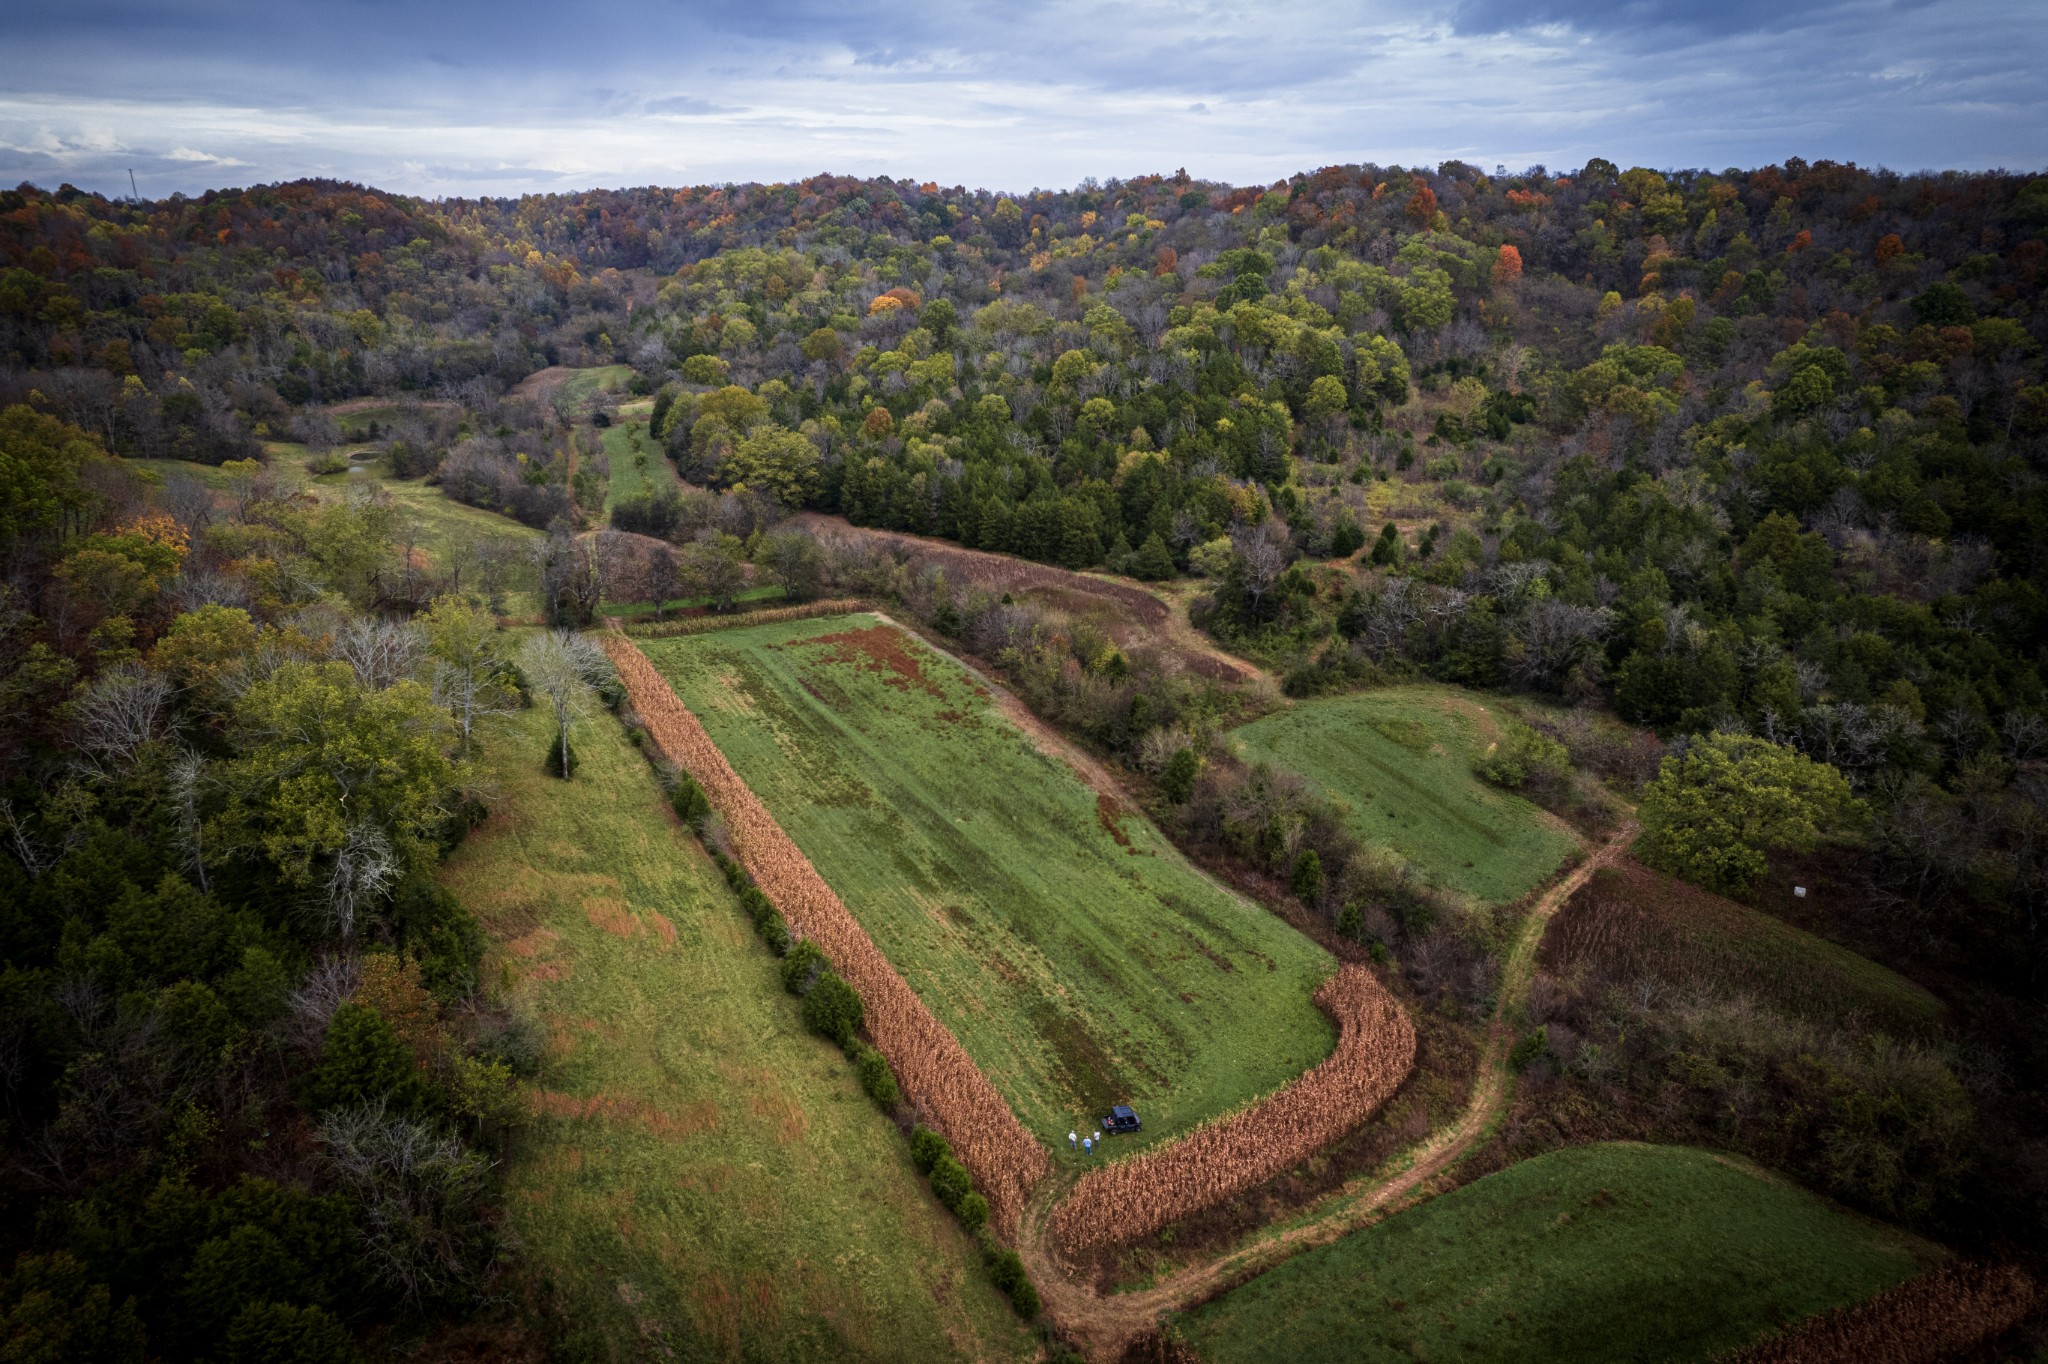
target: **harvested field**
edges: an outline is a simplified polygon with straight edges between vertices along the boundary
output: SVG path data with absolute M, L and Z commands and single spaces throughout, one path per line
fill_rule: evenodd
M 1619 984 L 1641 979 L 1676 988 L 1701 986 L 1753 995 L 1798 1015 L 1834 1019 L 1860 1015 L 1901 1030 L 1922 1027 L 1940 1016 L 1944 1006 L 1927 991 L 1871 960 L 1765 914 L 1691 886 L 1635 863 L 1626 861 L 1596 873 L 1565 906 L 1548 929 L 1538 959 L 1544 971 L 1564 979 L 1584 972 Z
M 1000 693 L 941 652 L 870 614 L 649 644 L 646 651 L 748 784 L 890 960 L 1057 1161 L 1078 1166 L 1101 1159 L 1069 1150 L 1066 1134 L 1091 1127 L 1113 1102 L 1138 1107 L 1145 1130 L 1112 1142 L 1118 1153 L 1169 1141 L 1283 1086 L 1328 1057 L 1338 1035 L 1312 998 L 1337 963 L 1306 937 L 1197 872 L 1142 813 L 1102 802 L 1115 790 L 1087 781 L 1051 742 L 1011 721 Z
M 2023 1270 L 2009 1265 L 1962 1264 L 1942 1267 L 1886 1291 L 1861 1304 L 1833 1310 L 1719 1359 L 1721 1364 L 1935 1364 L 1955 1358 L 2019 1325 L 2039 1299 L 2039 1289 Z
M 639 649 L 621 635 L 608 634 L 602 639 L 626 686 L 633 705 L 664 755 L 696 777 L 726 826 L 743 864 L 797 932 L 815 941 L 866 1002 L 868 1032 L 896 1071 L 907 1095 L 947 1137 L 989 1201 L 996 1221 L 1011 1224 L 1033 1185 L 1049 1170 L 1049 1160 L 950 1032 L 929 1011 L 726 760 L 698 722 Z
M 1397 1090 L 1414 1068 L 1416 1033 L 1405 1011 L 1363 966 L 1349 963 L 1317 992 L 1317 1002 L 1339 1022 L 1338 1047 L 1328 1059 L 1275 1094 L 1200 1128 L 1181 1140 L 1088 1174 L 1051 1215 L 1054 1238 L 1069 1252 L 1136 1240 L 1179 1218 L 1246 1190 L 1313 1154 L 1367 1118 Z

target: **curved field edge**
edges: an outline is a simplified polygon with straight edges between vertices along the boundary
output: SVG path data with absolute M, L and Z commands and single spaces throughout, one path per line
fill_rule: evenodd
M 1028 1134 L 952 1034 L 939 1023 L 736 772 L 664 678 L 629 639 L 609 631 L 599 638 L 622 678 L 632 705 L 664 757 L 695 777 L 725 824 L 742 864 L 795 930 L 816 942 L 866 1004 L 868 1030 L 912 1100 L 945 1135 L 982 1190 L 999 1225 L 1012 1225 L 1030 1190 L 1051 1168 L 1046 1152 Z
M 890 1122 L 874 1108 L 838 1051 L 809 1033 L 731 892 L 695 839 L 667 810 L 646 761 L 607 715 L 577 723 L 578 778 L 564 783 L 540 771 L 552 724 L 539 708 L 486 722 L 480 764 L 499 790 L 492 814 L 444 862 L 440 879 L 478 914 L 488 933 L 487 973 L 547 1037 L 529 1093 L 532 1110 L 506 1155 L 507 1210 L 530 1303 L 563 1358 L 737 1358 L 743 1347 L 776 1358 L 1028 1360 L 1037 1344 L 983 1273 L 973 1241 L 931 1195 Z
M 1050 1226 L 1054 1238 L 1068 1251 L 1129 1242 L 1256 1185 L 1314 1153 L 1366 1119 L 1404 1083 L 1415 1067 L 1416 1032 L 1404 1009 L 1365 967 L 1348 963 L 1317 992 L 1316 999 L 1339 1023 L 1339 1043 L 1330 1057 L 1276 1093 L 1199 1128 L 1172 1144 L 1088 1173 L 1051 1215 Z
M 1839 1209 L 1825 1200 L 1737 1159 L 1690 1148 L 1608 1144 L 1567 1149 L 1520 1163 L 1293 1259 L 1180 1318 L 1174 1327 L 1211 1364 L 1259 1364 L 1267 1360 L 1486 1360 L 1512 1357 L 1532 1361 L 1706 1360 L 1781 1324 L 1863 1299 L 1917 1274 L 1942 1255 L 1938 1247 Z
M 871 612 L 840 620 L 784 624 L 643 649 L 735 769 L 1037 1138 L 1054 1149 L 1055 1166 L 1092 1168 L 1101 1158 L 1070 1154 L 1064 1136 L 1117 1103 L 1132 1103 L 1144 1117 L 1144 1133 L 1112 1142 L 1118 1153 L 1160 1145 L 1290 1084 L 1332 1054 L 1339 1032 L 1312 997 L 1338 966 L 1322 946 L 1192 865 L 1104 771 L 1053 737 L 998 684 L 934 644 Z

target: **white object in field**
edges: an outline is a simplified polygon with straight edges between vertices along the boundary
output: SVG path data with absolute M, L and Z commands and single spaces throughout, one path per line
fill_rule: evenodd
M 1803 886 L 1794 886 L 1793 891 L 1795 898 L 1805 898 L 1808 890 Z

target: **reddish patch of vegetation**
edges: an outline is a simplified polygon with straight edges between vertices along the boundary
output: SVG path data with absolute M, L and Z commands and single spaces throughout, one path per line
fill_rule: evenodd
M 825 646 L 831 650 L 822 657 L 825 662 L 853 664 L 866 671 L 882 675 L 885 684 L 899 691 L 920 690 L 937 699 L 945 699 L 945 692 L 923 672 L 923 661 L 907 648 L 908 638 L 900 631 L 886 624 L 821 636 L 805 642 L 806 646 Z
M 1120 804 L 1114 797 L 1106 793 L 1098 793 L 1096 803 L 1097 821 L 1118 845 L 1127 849 L 1132 846 L 1131 839 L 1121 828 L 1120 821 L 1125 813 Z
M 664 1137 L 678 1137 L 715 1128 L 719 1125 L 719 1113 L 715 1102 L 707 1099 L 692 1105 L 680 1113 L 670 1113 L 656 1108 L 640 1100 L 601 1092 L 590 1096 L 579 1096 L 541 1089 L 530 1091 L 529 1101 L 535 1114 L 564 1119 L 598 1120 L 624 1125 L 640 1126 Z
M 606 897 L 591 897 L 581 902 L 584 913 L 593 926 L 619 937 L 630 937 L 639 931 L 641 926 L 628 906 L 622 900 Z

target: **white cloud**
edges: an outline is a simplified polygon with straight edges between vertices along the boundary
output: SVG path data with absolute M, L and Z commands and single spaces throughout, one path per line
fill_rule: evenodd
M 1472 0 L 1464 28 L 1392 0 L 1266 8 L 1217 3 L 1084 4 L 1077 0 L 986 6 L 770 0 L 721 8 L 597 0 L 628 43 L 562 43 L 557 16 L 535 21 L 534 0 L 501 0 L 498 19 L 473 25 L 475 0 L 421 8 L 368 37 L 311 7 L 253 38 L 226 25 L 237 0 L 210 0 L 207 9 L 173 15 L 133 41 L 114 25 L 96 39 L 76 29 L 15 35 L 1 17 L 0 184 L 21 178 L 124 190 L 131 160 L 147 193 L 218 185 L 226 168 L 253 182 L 323 173 L 421 194 L 454 194 L 729 179 L 785 179 L 829 168 L 1012 189 L 1175 168 L 1246 183 L 1344 160 L 1578 165 L 1591 155 L 1650 165 L 1756 165 L 1793 155 L 1914 166 L 2048 163 L 2048 89 L 2038 81 L 2047 43 L 2025 0 L 1956 0 L 1935 8 L 1822 5 L 1798 24 L 1627 25 L 1643 1 L 1539 0 L 1532 27 L 1502 30 L 1489 16 L 1518 11 Z M 409 54 L 457 52 L 459 68 Z

